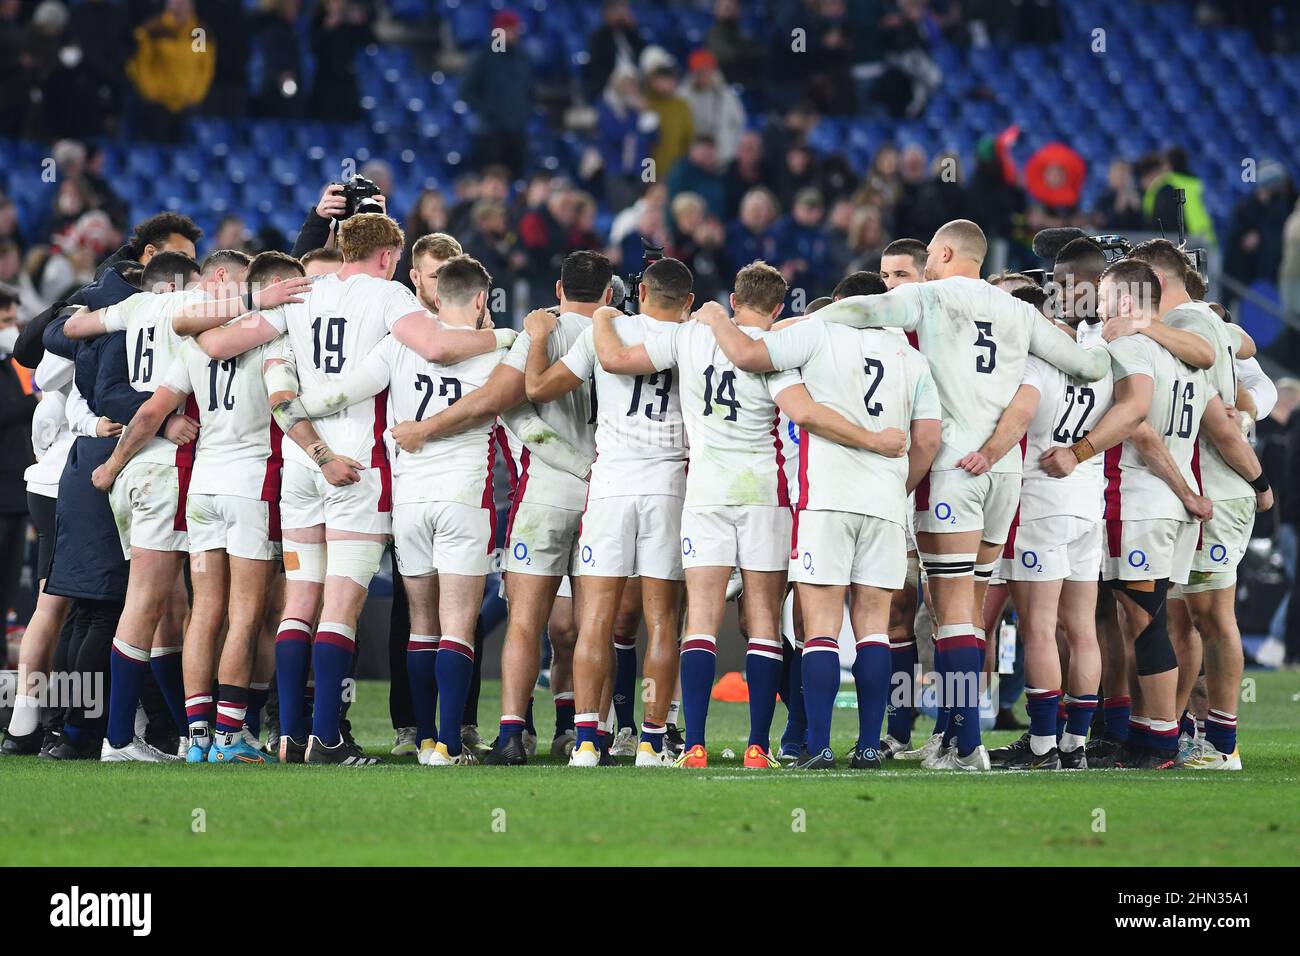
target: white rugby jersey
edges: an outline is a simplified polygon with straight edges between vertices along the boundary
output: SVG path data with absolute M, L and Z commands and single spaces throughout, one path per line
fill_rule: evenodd
M 1223 321 L 1205 302 L 1194 301 L 1175 308 L 1163 318 L 1167 325 L 1191 331 L 1207 339 L 1215 348 L 1215 364 L 1205 372 L 1226 405 L 1235 408 L 1237 388 L 1236 355 L 1242 343 L 1240 328 Z M 1201 493 L 1214 501 L 1256 497 L 1254 490 L 1222 457 L 1208 436 L 1199 436 L 1198 452 L 1192 464 L 1199 480 Z
M 647 338 L 645 345 L 650 360 L 660 372 L 677 367 L 683 416 L 690 441 L 690 455 L 685 506 L 740 505 L 791 506 L 784 461 L 798 454 L 780 432 L 775 397 L 785 389 L 802 381 L 795 370 L 760 375 L 736 369 L 720 348 L 710 327 L 694 321 L 679 325 L 668 334 Z M 741 326 L 751 338 L 760 338 L 762 330 Z
M 1093 380 L 1105 374 L 1105 350 L 1094 356 L 1084 352 L 1067 334 L 1045 322 L 1039 310 L 980 279 L 956 276 L 944 279 L 906 284 L 881 295 L 849 297 L 819 310 L 817 317 L 858 327 L 895 327 L 916 332 L 916 346 L 929 362 L 943 411 L 942 443 L 931 470 L 953 470 L 964 455 L 979 449 L 994 431 L 1002 413 L 1022 383 L 1027 356 L 1034 353 L 1065 372 Z M 1022 467 L 1018 446 L 992 466 L 994 472 L 1020 473 Z
M 1146 420 L 1161 438 L 1186 482 L 1195 491 L 1198 486 L 1192 467 L 1197 435 L 1206 404 L 1217 391 L 1204 372 L 1185 365 L 1153 340 L 1143 335 L 1130 335 L 1109 343 L 1115 382 L 1132 375 L 1144 375 L 1153 380 L 1153 396 Z M 1189 513 L 1164 481 L 1150 471 L 1134 443 L 1126 441 L 1106 451 L 1104 468 L 1106 478 L 1105 519 L 1139 520 L 1162 518 L 1190 520 Z
M 1020 504 L 1020 521 L 1060 515 L 1067 515 L 1095 521 L 1101 520 L 1105 480 L 1102 456 L 1095 456 L 1078 465 L 1068 477 L 1059 479 L 1048 476 L 1039 465 L 1039 459 L 1053 447 L 1069 446 L 1086 437 L 1112 404 L 1113 380 L 1110 372 L 1095 382 L 1085 383 L 1072 378 L 1032 354 L 1026 364 L 1024 383 L 1036 389 L 1041 396 L 1035 414 L 1028 427 L 1024 442 L 1024 468 Z M 1101 324 L 1081 323 L 1077 330 L 1082 345 L 1100 340 Z
M 341 280 L 334 273 L 317 278 L 303 302 L 287 304 L 261 313 L 272 326 L 289 337 L 302 390 L 323 387 L 343 379 L 371 354 L 401 317 L 426 311 L 411 291 L 399 283 L 361 274 Z M 381 439 L 386 420 L 386 396 L 382 393 L 314 422 L 318 435 L 338 454 L 346 455 L 370 467 L 386 467 Z M 290 441 L 285 450 L 286 459 L 314 468 L 309 456 Z
M 141 392 L 154 392 L 175 360 L 186 340 L 174 331 L 171 319 L 184 306 L 206 300 L 207 294 L 199 289 L 163 293 L 140 292 L 105 309 L 103 319 L 107 332 L 125 331 L 128 368 L 132 387 Z M 132 460 L 171 465 L 188 463 L 193 454 L 193 443 L 178 447 L 159 435 L 152 438 Z M 186 413 L 194 417 L 192 409 L 187 408 Z
M 679 395 L 679 377 L 675 369 L 637 376 L 613 374 L 604 370 L 597 361 L 592 330 L 587 328 L 560 360 L 580 379 L 594 379 L 597 410 L 595 445 L 597 454 L 590 480 L 590 498 L 601 498 L 655 494 L 684 497 L 688 448 Z M 640 314 L 615 318 L 615 328 L 626 346 L 647 342 L 650 338 L 669 334 L 679 325 Z
M 279 500 L 282 441 L 282 432 L 272 421 L 263 371 L 267 350 L 276 346 L 265 344 L 226 361 L 209 358 L 193 339 L 187 340 L 159 385 L 185 396 L 192 396 L 201 427 L 189 487 L 191 493 L 233 496 L 268 501 Z
M 773 365 L 778 369 L 799 369 L 812 398 L 838 412 L 853 423 L 876 433 L 890 427 L 909 432 L 913 420 L 940 418 L 939 397 L 925 359 L 902 338 L 883 330 L 858 330 L 825 322 L 815 316 L 763 336 Z M 800 494 L 797 509 L 839 511 L 879 517 L 906 526 L 908 457 L 888 458 L 864 450 L 847 447 L 803 431 L 799 444 Z
M 502 359 L 506 350 L 497 350 L 450 365 L 430 363 L 389 335 L 367 355 L 345 382 L 348 399 L 365 405 L 365 396 L 388 392 L 386 427 L 405 421 L 421 421 L 443 410 L 482 385 Z M 450 501 L 493 509 L 492 480 L 494 423 L 488 422 L 448 437 L 427 442 L 419 452 L 402 452 L 385 429 L 385 439 L 392 464 L 394 502 L 398 504 L 425 501 Z M 327 385 L 305 401 L 313 402 L 315 394 L 330 391 Z
M 553 467 L 531 455 L 513 431 L 505 427 L 514 474 L 513 487 L 517 501 L 577 511 L 583 510 L 589 485 L 580 477 Z M 585 455 L 595 456 L 595 382 L 589 379 L 583 386 L 556 400 L 536 406 L 537 413 L 543 422 Z M 591 327 L 591 318 L 569 312 L 560 315 L 547 343 L 548 361 L 552 363 L 568 352 L 583 332 Z M 523 374 L 531 341 L 528 332 L 521 332 L 503 361 L 507 365 Z

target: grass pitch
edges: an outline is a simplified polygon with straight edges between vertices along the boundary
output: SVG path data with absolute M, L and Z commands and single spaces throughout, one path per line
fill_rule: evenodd
M 66 764 L 19 757 L 0 760 L 0 865 L 440 865 L 444 864 L 759 865 L 1293 865 L 1300 855 L 1300 674 L 1250 672 L 1256 700 L 1240 705 L 1244 772 L 1110 772 L 956 775 L 922 771 L 913 763 L 874 773 L 844 771 L 816 774 L 743 771 L 739 761 L 748 728 L 745 705 L 712 703 L 709 769 L 701 771 L 614 769 L 571 772 L 546 756 L 526 768 L 424 768 L 409 758 L 374 769 Z M 391 741 L 384 684 L 363 684 L 352 713 L 357 736 L 376 753 L 386 754 Z M 495 735 L 498 686 L 485 681 L 479 715 L 485 737 Z M 856 711 L 840 710 L 835 713 L 834 748 L 845 752 L 856 734 Z M 552 709 L 545 692 L 536 703 L 543 750 L 549 742 Z M 1005 733 L 985 735 L 990 746 L 1012 739 Z M 738 758 L 721 759 L 729 746 Z

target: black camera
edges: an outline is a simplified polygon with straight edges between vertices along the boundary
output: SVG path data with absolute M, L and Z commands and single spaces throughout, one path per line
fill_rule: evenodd
M 346 203 L 343 219 L 350 218 L 357 213 L 384 213 L 383 206 L 373 198 L 382 194 L 381 190 L 374 182 L 360 175 L 354 175 L 351 180 L 343 184 L 343 193 Z
M 625 297 L 621 305 L 626 315 L 634 315 L 640 313 L 639 289 L 645 269 L 650 265 L 664 257 L 664 247 L 645 236 L 640 237 L 643 250 L 643 257 L 641 265 L 641 270 L 634 274 L 618 277 L 624 286 Z M 612 303 L 617 306 L 618 302 Z

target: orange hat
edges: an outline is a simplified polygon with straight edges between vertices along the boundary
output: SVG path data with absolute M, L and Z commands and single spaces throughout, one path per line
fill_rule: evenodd
M 716 70 L 718 67 L 718 62 L 714 54 L 708 49 L 701 48 L 694 51 L 688 56 L 688 71 L 693 72 L 708 69 Z

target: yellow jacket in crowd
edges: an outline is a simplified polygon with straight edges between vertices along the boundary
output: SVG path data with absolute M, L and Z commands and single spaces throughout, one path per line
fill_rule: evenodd
M 196 34 L 201 25 L 194 14 L 180 20 L 170 11 L 165 11 L 134 30 L 138 49 L 127 65 L 128 75 L 141 96 L 162 106 L 174 113 L 199 104 L 206 96 L 214 75 L 216 50 L 213 38 L 204 31 Z

